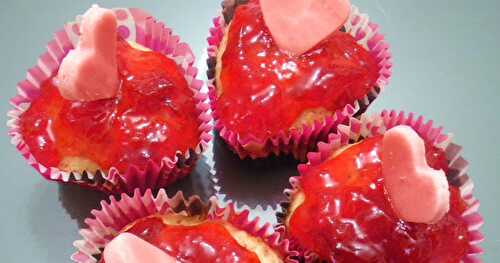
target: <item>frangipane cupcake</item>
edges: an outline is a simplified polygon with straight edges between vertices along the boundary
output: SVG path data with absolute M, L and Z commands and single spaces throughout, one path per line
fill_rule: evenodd
M 173 35 L 171 30 L 141 10 L 120 8 L 111 10 L 94 6 L 75 22 L 67 24 L 48 45 L 48 52 L 41 56 L 38 65 L 30 70 L 26 79 L 19 84 L 20 94 L 12 100 L 15 110 L 11 111 L 10 132 L 16 145 L 26 159 L 47 179 L 75 183 L 108 191 L 132 191 L 136 186 L 143 189 L 162 187 L 189 173 L 191 166 L 210 138 L 210 118 L 205 112 L 209 107 L 204 103 L 205 97 L 199 93 L 202 82 L 195 79 L 197 71 L 193 66 L 194 57 L 188 46 Z
M 394 112 L 385 112 L 381 115 L 372 117 L 363 116 L 360 122 L 353 118 L 348 126 L 340 126 L 338 134 L 331 134 L 329 143 L 319 145 L 319 152 L 309 154 L 309 163 L 300 167 L 301 176 L 290 179 L 294 188 L 287 191 L 289 202 L 284 204 L 285 212 L 281 217 L 281 224 L 278 228 L 285 233 L 307 262 L 478 262 L 481 251 L 479 244 L 484 238 L 479 229 L 483 221 L 478 212 L 479 203 L 472 195 L 472 184 L 466 173 L 467 162 L 460 156 L 460 147 L 451 143 L 450 137 L 442 133 L 442 128 L 434 128 L 432 122 L 424 123 L 423 118 Z
M 325 140 L 327 135 L 348 117 L 362 113 L 387 84 L 390 76 L 391 58 L 387 44 L 378 32 L 378 27 L 347 1 L 294 0 L 290 1 L 252 0 L 246 1 L 234 0 L 223 2 L 223 16 L 214 20 L 214 27 L 209 38 L 209 67 L 208 76 L 211 81 L 211 97 L 217 129 L 221 136 L 240 157 L 261 158 L 270 154 L 291 153 L 297 158 L 304 158 L 306 152 L 314 147 L 317 141 Z

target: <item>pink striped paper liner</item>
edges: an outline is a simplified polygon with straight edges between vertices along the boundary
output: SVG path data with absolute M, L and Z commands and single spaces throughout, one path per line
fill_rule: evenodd
M 189 216 L 206 216 L 206 220 L 222 220 L 243 231 L 266 242 L 270 247 L 283 256 L 286 262 L 298 262 L 294 259 L 299 253 L 289 250 L 289 242 L 281 237 L 279 233 L 275 232 L 269 224 L 261 225 L 258 217 L 250 219 L 248 210 L 238 208 L 233 202 L 224 207 L 219 206 L 213 197 L 207 205 L 197 196 L 186 199 L 181 191 L 171 198 L 167 196 L 166 192 L 162 188 L 156 196 L 148 189 L 143 195 L 137 189 L 132 196 L 121 194 L 121 200 L 116 200 L 112 195 L 109 202 L 101 201 L 101 209 L 91 211 L 92 217 L 85 220 L 88 227 L 79 231 L 83 239 L 73 242 L 78 251 L 70 257 L 74 262 L 85 263 L 97 262 L 105 246 L 126 226 L 139 219 L 153 215 L 165 215 L 171 213 L 177 213 Z
M 384 89 L 388 85 L 391 74 L 392 62 L 388 44 L 379 30 L 379 26 L 369 21 L 368 15 L 360 13 L 358 7 L 352 6 L 350 17 L 345 25 L 346 32 L 352 35 L 358 43 L 370 52 L 376 59 L 380 68 L 379 75 L 376 85 L 363 99 L 354 102 L 337 111 L 331 116 L 310 126 L 304 126 L 302 130 L 295 129 L 281 132 L 271 138 L 259 139 L 252 137 L 244 138 L 224 125 L 218 118 L 216 104 L 215 70 L 217 53 L 227 26 L 223 15 L 213 19 L 213 25 L 210 29 L 210 34 L 208 38 L 208 63 L 209 92 L 215 123 L 215 128 L 230 147 L 242 159 L 248 157 L 253 159 L 266 157 L 272 154 L 278 155 L 283 154 L 293 154 L 296 159 L 304 159 L 306 153 L 314 149 L 318 141 L 326 141 L 329 133 L 335 131 L 337 126 L 345 121 L 350 117 L 362 114 Z M 224 1 L 223 6 L 234 10 L 235 2 L 246 2 L 238 0 L 234 1 Z M 255 147 L 264 149 L 257 152 L 250 149 Z
M 374 115 L 362 115 L 360 119 L 351 118 L 348 124 L 339 126 L 337 132 L 329 135 L 329 141 L 326 143 L 319 143 L 317 152 L 308 153 L 308 163 L 299 165 L 298 170 L 301 175 L 306 173 L 310 168 L 319 164 L 326 160 L 337 150 L 349 144 L 366 138 L 384 134 L 387 130 L 399 125 L 406 125 L 411 127 L 427 142 L 445 151 L 447 160 L 449 161 L 449 169 L 447 176 L 449 183 L 459 188 L 462 196 L 469 208 L 463 214 L 463 219 L 468 225 L 470 244 L 467 255 L 463 258 L 462 262 L 467 263 L 477 263 L 482 262 L 480 256 L 483 251 L 479 244 L 485 239 L 480 229 L 484 222 L 479 212 L 479 202 L 473 195 L 473 184 L 467 173 L 468 167 L 468 163 L 461 155 L 462 151 L 462 147 L 452 142 L 452 135 L 443 133 L 443 127 L 435 127 L 432 120 L 426 122 L 423 116 L 418 116 L 413 113 L 398 112 L 394 111 L 384 111 L 380 114 Z M 283 213 L 278 213 L 278 218 L 279 224 L 275 227 L 276 231 L 281 233 L 286 237 L 286 227 L 284 222 L 289 204 L 289 202 L 282 203 Z M 313 262 L 317 256 L 312 252 L 301 250 L 299 244 L 291 238 L 291 247 L 301 251 L 302 256 L 306 262 Z M 296 192 L 299 184 L 299 177 L 293 177 L 289 179 L 293 189 L 285 189 L 285 194 L 289 201 Z
M 43 82 L 56 74 L 60 64 L 68 52 L 73 49 L 79 38 L 79 24 L 82 16 L 78 16 L 74 22 L 67 23 L 62 30 L 57 31 L 47 46 L 47 51 L 40 56 L 36 65 L 29 70 L 25 79 L 17 85 L 18 95 L 10 101 L 14 108 L 8 113 L 9 119 L 8 124 L 11 140 L 26 160 L 32 166 L 46 179 L 66 183 L 73 183 L 110 192 L 131 192 L 136 188 L 143 190 L 150 188 L 160 188 L 166 186 L 189 173 L 199 154 L 206 148 L 211 138 L 211 117 L 209 113 L 210 106 L 208 102 L 208 96 L 200 91 L 204 83 L 196 78 L 198 70 L 193 66 L 195 58 L 190 48 L 186 43 L 180 42 L 180 38 L 172 33 L 172 29 L 166 26 L 142 10 L 134 8 L 114 8 L 118 21 L 118 31 L 120 36 L 126 40 L 135 42 L 155 51 L 160 52 L 175 60 L 184 73 L 186 79 L 198 102 L 196 106 L 199 112 L 199 121 L 200 141 L 194 149 L 189 149 L 184 152 L 177 151 L 176 156 L 165 156 L 161 163 L 150 162 L 143 169 L 131 164 L 126 173 L 121 173 L 115 168 L 111 168 L 107 173 L 100 171 L 94 174 L 89 172 L 79 173 L 62 171 L 56 167 L 47 167 L 37 161 L 26 144 L 20 132 L 20 117 L 29 107 L 32 101 L 39 97 L 40 87 Z

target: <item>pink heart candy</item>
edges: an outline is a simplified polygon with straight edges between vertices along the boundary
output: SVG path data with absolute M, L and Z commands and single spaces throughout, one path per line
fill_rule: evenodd
M 142 263 L 146 262 L 151 263 L 175 263 L 176 259 L 170 256 L 160 249 L 153 245 L 130 233 L 122 233 L 107 244 L 103 253 L 105 263 Z
M 344 25 L 348 18 L 351 10 L 351 5 L 349 0 L 260 0 L 261 7 L 265 22 L 278 46 L 281 49 L 295 55 L 303 54 Z
M 402 220 L 410 222 L 432 224 L 437 222 L 449 211 L 450 195 L 448 182 L 445 174 L 443 170 L 436 170 L 428 166 L 425 155 L 425 146 L 424 142 L 412 128 L 407 126 L 397 126 L 386 132 L 383 139 L 382 158 L 382 171 L 386 190 L 389 196 L 392 206 L 396 213 Z
M 68 100 L 91 101 L 116 97 L 119 87 L 119 82 L 116 56 L 117 42 L 117 22 L 115 14 L 112 10 L 101 8 L 97 6 L 92 6 L 84 15 L 80 28 L 81 32 L 80 40 L 76 48 L 70 51 L 63 60 L 59 69 L 55 82 L 62 96 Z

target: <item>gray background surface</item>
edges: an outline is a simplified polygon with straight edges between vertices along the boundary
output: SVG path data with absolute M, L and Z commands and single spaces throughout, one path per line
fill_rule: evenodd
M 483 231 L 486 235 L 484 261 L 489 262 L 500 262 L 500 226 L 498 165 L 500 161 L 499 139 L 500 119 L 496 103 L 500 98 L 500 53 L 499 49 L 500 0 L 430 0 L 412 1 L 390 0 L 353 0 L 353 2 L 380 24 L 391 46 L 394 57 L 394 76 L 390 86 L 369 112 L 390 108 L 416 112 L 433 119 L 455 135 L 455 141 L 465 146 L 465 157 L 471 162 L 470 173 L 475 183 L 475 193 L 482 202 L 481 210 L 486 222 Z M 10 143 L 5 125 L 1 125 L 0 148 L 1 171 L 0 250 L 0 262 L 66 262 L 73 251 L 72 242 L 79 237 L 77 231 L 83 220 L 104 196 L 87 190 L 45 182 L 28 166 Z M 53 32 L 76 15 L 84 12 L 94 1 L 80 0 L 76 1 L 62 0 L 37 1 L 19 0 L 2 0 L 0 8 L 0 80 L 1 112 L 6 113 L 10 107 L 7 102 L 16 93 L 15 84 L 24 77 L 26 70 L 35 63 Z M 217 14 L 220 0 L 205 0 L 117 1 L 98 1 L 104 7 L 123 6 L 142 7 L 172 27 L 199 55 L 203 51 L 210 21 Z M 232 156 L 217 141 L 215 149 L 222 151 L 223 161 L 230 165 L 221 169 L 237 175 L 228 177 L 226 189 L 230 196 L 252 204 L 265 203 L 264 199 L 277 194 L 287 185 L 285 176 L 273 178 L 271 172 L 254 178 L 245 175 L 241 181 L 235 171 L 242 169 L 248 171 L 247 167 Z M 207 195 L 209 191 L 205 181 L 201 183 L 195 178 L 205 176 L 205 168 L 203 163 L 196 176 L 172 187 L 185 189 Z M 7 118 L 1 114 L 4 123 Z M 247 183 L 254 187 L 244 187 Z

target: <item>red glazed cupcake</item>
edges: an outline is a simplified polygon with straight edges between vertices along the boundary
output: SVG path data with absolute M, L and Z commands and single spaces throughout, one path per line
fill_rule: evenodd
M 80 231 L 84 240 L 74 242 L 79 251 L 72 256 L 72 260 L 76 262 L 103 262 L 112 263 L 113 254 L 127 254 L 131 257 L 141 249 L 126 241 L 125 246 L 115 245 L 124 243 L 122 239 L 130 239 L 130 235 L 146 242 L 180 262 L 296 262 L 292 259 L 297 253 L 288 251 L 288 241 L 284 240 L 267 225 L 260 226 L 258 218 L 250 220 L 248 210 L 237 212 L 235 206 L 231 204 L 224 208 L 218 206 L 213 199 L 208 206 L 197 197 L 193 197 L 186 201 L 181 193 L 170 199 L 162 189 L 156 197 L 149 190 L 142 196 L 137 190 L 131 198 L 124 194 L 121 201 L 117 201 L 112 197 L 110 203 L 102 202 L 102 210 L 91 212 L 96 218 L 86 219 L 89 228 Z
M 460 147 L 452 143 L 450 137 L 442 133 L 442 129 L 433 127 L 432 121 L 425 123 L 422 117 L 417 118 L 412 114 L 406 115 L 402 112 L 384 112 L 378 116 L 362 116 L 360 121 L 352 118 L 348 126 L 340 125 L 338 133 L 330 135 L 329 143 L 319 143 L 319 152 L 309 153 L 309 163 L 298 168 L 302 176 L 291 178 L 293 189 L 285 191 L 290 200 L 283 207 L 285 212 L 280 217 L 279 231 L 285 232 L 293 247 L 298 249 L 307 262 L 480 262 L 479 255 L 482 251 L 478 244 L 484 239 L 479 229 L 483 222 L 478 212 L 479 203 L 472 195 L 472 184 L 466 173 L 467 163 L 460 155 Z M 401 192 L 397 196 L 389 183 L 395 182 L 390 175 L 391 168 L 401 166 L 407 156 L 396 152 L 405 147 L 399 146 L 394 152 L 390 150 L 392 134 L 402 130 L 411 131 L 421 144 L 421 158 L 433 176 L 443 176 L 446 194 L 440 200 L 445 200 L 447 210 L 433 210 L 433 206 L 437 206 L 437 199 L 411 215 L 398 207 L 402 194 L 407 197 L 413 194 L 418 200 L 409 202 L 407 198 L 404 209 L 419 207 L 436 194 L 430 184 L 420 184 L 421 177 L 411 177 L 422 169 L 405 168 L 397 174 L 397 184 L 406 181 L 408 187 L 400 186 L 394 190 Z M 429 212 L 436 211 L 430 221 L 422 220 Z M 393 165 L 394 159 L 400 162 Z
M 18 85 L 19 95 L 10 101 L 16 108 L 9 113 L 10 118 L 9 127 L 13 142 L 29 163 L 47 179 L 64 182 L 70 182 L 111 192 L 130 192 L 137 187 L 142 189 L 163 187 L 188 174 L 195 161 L 210 139 L 210 118 L 207 112 L 206 96 L 200 93 L 202 82 L 196 79 L 197 69 L 193 67 L 194 57 L 188 45 L 179 41 L 179 37 L 172 34 L 172 30 L 141 10 L 120 8 L 109 10 L 93 6 L 83 17 L 65 26 L 48 45 L 48 51 L 41 56 L 37 65 L 28 71 L 27 78 Z
M 314 148 L 318 141 L 326 141 L 328 133 L 335 131 L 337 125 L 344 122 L 348 117 L 361 114 L 386 86 L 390 77 L 391 59 L 387 44 L 375 24 L 369 22 L 368 16 L 360 13 L 356 7 L 348 7 L 346 21 L 335 30 L 305 52 L 292 54 L 284 49 L 269 26 L 273 18 L 273 6 L 264 10 L 262 0 L 235 0 L 223 2 L 223 16 L 216 18 L 208 40 L 209 44 L 208 74 L 211 100 L 216 122 L 216 129 L 232 149 L 241 157 L 262 158 L 271 154 L 292 153 L 296 158 L 303 159 L 306 153 Z M 299 40 L 301 32 L 293 30 L 288 33 Z M 309 17 L 315 17 L 316 9 L 308 12 Z M 296 20 L 292 22 L 308 24 L 309 21 Z M 265 10 L 272 14 L 267 18 Z M 282 10 L 276 10 L 283 18 Z

